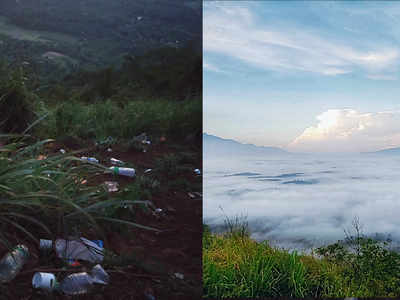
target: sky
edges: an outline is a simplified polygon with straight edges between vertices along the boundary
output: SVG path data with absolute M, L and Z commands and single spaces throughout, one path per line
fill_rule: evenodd
M 373 151 L 400 146 L 400 2 L 370 1 L 211 1 L 204 4 L 203 12 L 204 132 L 222 137 L 263 146 L 276 146 L 294 152 L 358 152 Z

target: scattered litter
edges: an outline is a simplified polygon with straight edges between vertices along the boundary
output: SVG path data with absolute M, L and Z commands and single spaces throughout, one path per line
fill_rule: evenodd
M 87 182 L 86 178 L 85 180 L 82 180 L 81 183 L 83 185 L 87 183 Z
M 175 277 L 182 280 L 184 279 L 184 275 L 180 273 L 174 273 Z
M 65 154 L 66 152 L 66 150 L 62 149 L 60 149 L 59 152 L 62 152 L 60 153 Z
M 27 262 L 29 256 L 29 252 L 28 248 L 24 245 L 17 245 L 13 250 L 9 252 L 1 259 L 0 264 L 0 283 L 4 283 L 13 280 L 20 271 L 25 263 Z
M 98 264 L 93 267 L 90 273 L 84 272 L 71 274 L 66 277 L 59 283 L 57 281 L 54 274 L 50 273 L 45 273 L 39 272 L 34 274 L 32 281 L 33 287 L 43 289 L 49 291 L 58 290 L 68 295 L 76 295 L 85 294 L 89 292 L 94 288 L 94 284 L 100 284 L 107 285 L 109 282 L 109 276 L 101 266 Z
M 81 237 L 81 238 L 69 240 L 61 239 L 57 239 L 55 242 L 55 250 L 58 257 L 65 260 L 71 264 L 75 264 L 75 260 L 83 260 L 88 261 L 93 263 L 97 263 L 102 261 L 104 256 L 103 253 L 104 252 L 103 243 L 101 240 L 91 241 L 85 238 Z M 40 249 L 43 251 L 47 251 L 53 247 L 53 240 L 40 239 Z
M 193 199 L 197 197 L 192 193 L 189 192 L 188 194 L 190 198 L 192 198 Z
M 123 165 L 124 163 L 123 161 L 113 158 L 110 159 L 111 163 L 111 164 L 116 165 Z
M 39 160 L 45 160 L 47 157 L 44 155 L 39 155 L 37 159 L 37 160 L 41 161 Z
M 86 157 L 85 156 L 81 157 L 82 162 L 83 161 L 87 161 L 90 162 L 99 163 L 99 160 L 95 159 L 97 158 L 91 157 Z
M 107 152 L 112 152 L 112 150 L 113 149 L 109 148 L 108 147 Z
M 111 167 L 110 168 L 113 172 L 116 175 L 120 175 L 124 176 L 133 177 L 135 176 L 135 169 L 131 168 L 112 167 Z
M 158 208 L 156 209 L 155 210 L 156 213 L 161 213 L 162 211 L 162 209 L 160 208 Z
M 110 181 L 105 181 L 104 183 L 106 186 L 108 190 L 108 192 L 117 192 L 118 190 L 118 186 L 119 186 L 118 182 Z
M 198 192 L 194 192 L 192 193 L 198 196 L 198 197 L 202 197 L 202 193 Z
M 200 169 L 195 169 L 194 172 L 196 175 L 201 175 L 201 173 Z
M 143 172 L 146 173 L 148 173 L 152 171 L 152 169 L 147 169 Z
M 145 144 L 150 145 L 151 143 L 151 141 L 145 140 L 144 141 L 143 139 L 142 144 Z

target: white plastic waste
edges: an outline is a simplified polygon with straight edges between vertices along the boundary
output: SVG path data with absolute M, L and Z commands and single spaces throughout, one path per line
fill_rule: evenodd
M 82 237 L 81 238 L 68 240 L 62 239 L 57 239 L 55 242 L 55 250 L 58 257 L 65 260 L 69 261 L 74 260 L 83 260 L 88 261 L 93 263 L 97 263 L 102 261 L 104 257 L 104 248 L 101 247 L 94 242 Z M 40 250 L 47 250 L 53 248 L 53 240 L 40 239 Z
M 110 159 L 111 163 L 111 164 L 116 165 L 123 165 L 124 163 L 123 161 L 113 158 Z
M 130 177 L 134 177 L 135 175 L 135 169 L 131 168 L 114 167 L 110 167 L 110 168 L 116 176 L 117 175 L 121 175 Z
M 118 186 L 119 186 L 118 182 L 110 181 L 105 181 L 104 183 L 106 186 L 108 190 L 108 192 L 114 192 L 118 191 Z
M 58 150 L 63 154 L 67 153 L 66 152 L 66 150 L 62 149 Z
M 91 157 L 87 157 L 83 156 L 82 158 L 81 156 L 81 160 L 86 161 L 97 163 L 99 163 L 99 160 L 95 159 L 97 158 Z
M 200 169 L 195 169 L 194 172 L 196 175 L 201 175 L 201 173 Z
M 32 280 L 32 284 L 34 288 L 39 288 L 44 289 L 48 291 L 58 290 L 68 295 L 76 295 L 85 294 L 89 292 L 94 288 L 94 284 L 98 284 L 107 285 L 109 282 L 109 276 L 101 266 L 97 263 L 92 269 L 90 273 L 84 272 L 71 274 L 66 277 L 59 283 L 57 281 L 53 273 L 35 273 Z
M 44 289 L 48 291 L 51 291 L 55 289 L 57 283 L 55 275 L 51 273 L 38 272 L 34 274 L 32 281 L 32 286 L 35 288 L 39 288 Z
M 25 263 L 26 263 L 29 257 L 29 252 L 28 248 L 24 245 L 17 245 L 13 250 L 9 252 L 1 259 L 0 264 L 0 283 L 8 282 L 14 279 L 20 271 Z

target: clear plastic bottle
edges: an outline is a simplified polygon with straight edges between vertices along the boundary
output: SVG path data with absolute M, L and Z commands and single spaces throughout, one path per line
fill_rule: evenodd
M 5 255 L 0 262 L 0 282 L 3 283 L 8 282 L 14 279 L 20 271 L 25 263 L 26 263 L 29 257 L 29 252 L 28 248 L 24 245 L 17 245 L 13 250 Z
M 135 175 L 135 169 L 131 168 L 114 167 L 110 167 L 110 168 L 113 172 L 113 173 L 117 175 L 121 175 L 130 177 L 134 177 Z
M 91 275 L 85 272 L 72 274 L 66 277 L 59 285 L 59 290 L 68 295 L 78 295 L 87 293 L 91 291 L 91 289 L 95 287 L 93 284 L 98 284 L 107 285 L 109 282 L 109 275 L 105 271 L 100 265 L 97 265 L 92 268 Z
M 93 280 L 91 276 L 87 273 L 85 272 L 81 272 L 83 273 L 75 273 L 68 276 L 59 284 L 58 289 L 64 293 L 68 295 L 76 295 L 85 294 L 89 292 L 93 286 Z

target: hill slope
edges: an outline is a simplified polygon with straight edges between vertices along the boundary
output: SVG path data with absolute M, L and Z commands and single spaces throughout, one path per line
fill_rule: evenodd
M 209 156 L 218 155 L 259 155 L 263 154 L 270 155 L 287 154 L 287 152 L 277 147 L 262 147 L 251 144 L 246 144 L 240 143 L 234 140 L 229 139 L 225 139 L 212 135 L 205 133 L 203 135 L 203 147 L 205 155 Z

